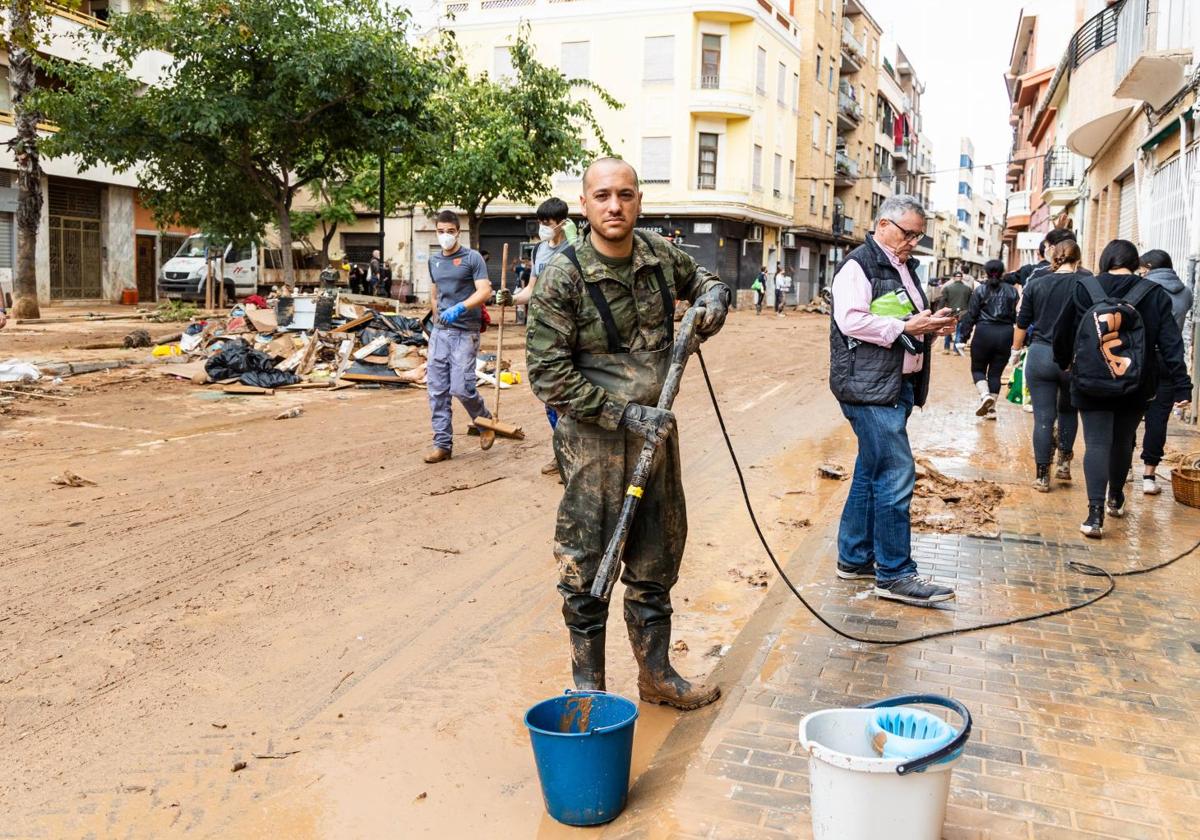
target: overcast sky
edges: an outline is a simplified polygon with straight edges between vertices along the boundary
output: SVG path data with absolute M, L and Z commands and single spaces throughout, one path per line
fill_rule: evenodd
M 952 172 L 941 172 L 958 166 L 960 138 L 965 135 L 974 141 L 976 165 L 1006 162 L 1012 140 L 1007 95 L 1003 79 L 1022 2 L 1018 0 L 865 0 L 868 11 L 902 48 L 927 88 L 922 100 L 925 132 L 933 143 L 936 180 L 932 198 L 935 206 L 945 210 L 954 206 L 958 177 Z M 1003 167 L 995 169 L 997 194 L 1004 193 Z
M 960 137 L 967 135 L 973 140 L 977 165 L 1005 163 L 1011 144 L 1011 129 L 1008 124 L 1008 99 L 1003 81 L 1022 0 L 864 0 L 869 11 L 904 50 L 927 89 L 922 102 L 926 133 L 933 143 L 936 181 L 933 193 L 934 206 L 944 209 L 954 208 L 958 175 L 947 171 L 958 166 Z M 441 0 L 392 0 L 412 10 L 416 19 L 427 26 L 435 16 Z M 1003 166 L 994 169 L 996 189 L 1002 195 L 1004 188 Z

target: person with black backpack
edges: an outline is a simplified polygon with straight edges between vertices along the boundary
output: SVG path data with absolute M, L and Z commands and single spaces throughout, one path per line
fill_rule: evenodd
M 979 392 L 979 403 L 976 410 L 977 416 L 993 420 L 997 417 L 995 407 L 1001 388 L 1001 375 L 1009 359 L 1017 312 L 1019 293 L 1013 285 L 1003 282 L 1004 264 L 999 260 L 992 259 L 984 266 L 986 282 L 974 289 L 969 300 L 966 314 L 960 322 L 962 343 L 970 341 L 972 377 Z
M 1084 471 L 1088 497 L 1088 514 L 1080 529 L 1086 537 L 1101 538 L 1105 514 L 1118 518 L 1125 516 L 1124 478 L 1130 469 L 1135 431 L 1150 401 L 1156 396 L 1160 375 L 1172 385 L 1176 407 L 1190 404 L 1192 385 L 1186 369 L 1181 332 L 1172 314 L 1171 298 L 1161 286 L 1138 276 L 1139 254 L 1132 242 L 1117 239 L 1107 245 L 1099 258 L 1099 276 L 1078 276 L 1073 296 L 1065 305 L 1055 330 L 1054 355 L 1059 367 L 1070 369 L 1072 403 L 1080 412 L 1085 442 Z

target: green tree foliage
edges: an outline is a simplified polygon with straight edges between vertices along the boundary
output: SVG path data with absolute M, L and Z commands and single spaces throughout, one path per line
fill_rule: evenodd
M 278 226 L 286 281 L 293 283 L 291 208 L 297 193 L 311 185 L 348 183 L 362 157 L 422 136 L 424 105 L 436 85 L 437 65 L 406 40 L 408 13 L 387 8 L 378 0 L 166 0 L 154 9 L 113 16 L 107 29 L 90 34 L 99 55 L 107 56 L 98 68 L 45 59 L 46 70 L 64 82 L 61 89 L 39 93 L 38 107 L 62 129 L 46 146 L 47 155 L 75 155 L 84 165 L 107 164 L 118 171 L 136 170 L 144 197 L 158 218 L 196 226 L 226 239 L 260 236 L 270 221 Z M 135 79 L 135 63 L 148 53 L 161 55 L 166 67 L 160 79 Z
M 478 247 L 479 223 L 490 203 L 501 196 L 517 202 L 536 203 L 550 193 L 554 173 L 582 168 L 597 152 L 586 145 L 589 133 L 604 154 L 611 154 L 588 94 L 614 110 L 623 107 L 607 91 L 588 80 L 568 79 L 559 70 L 540 63 L 534 55 L 527 26 L 520 31 L 510 49 L 513 68 L 511 80 L 470 75 L 452 35 L 444 35 L 436 50 L 442 64 L 437 92 L 431 97 L 423 142 L 413 145 L 418 154 L 392 158 L 388 179 L 397 185 L 396 196 L 401 203 L 424 205 L 431 213 L 444 206 L 455 206 L 467 212 L 472 246 Z

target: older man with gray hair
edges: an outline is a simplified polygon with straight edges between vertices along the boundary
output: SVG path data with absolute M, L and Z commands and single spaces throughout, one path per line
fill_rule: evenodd
M 911 258 L 912 249 L 925 233 L 926 213 L 918 198 L 897 194 L 882 202 L 873 235 L 846 257 L 836 273 L 832 287 L 833 314 L 830 330 L 830 387 L 857 437 L 859 448 L 853 479 L 840 521 L 837 572 L 840 579 L 874 579 L 876 596 L 924 606 L 955 597 L 952 589 L 919 577 L 911 552 L 910 505 L 915 483 L 915 466 L 905 426 L 914 406 L 924 405 L 928 393 L 932 336 L 952 333 L 956 322 L 949 308 L 933 313 L 914 273 L 918 262 Z

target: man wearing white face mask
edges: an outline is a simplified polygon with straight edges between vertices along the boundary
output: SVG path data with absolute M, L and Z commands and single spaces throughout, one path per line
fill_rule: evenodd
M 537 210 L 540 243 L 536 249 L 529 283 L 514 296 L 513 300 L 516 305 L 529 305 L 538 277 L 551 257 L 567 248 L 570 244 L 565 234 L 568 217 L 568 206 L 561 198 L 550 198 L 543 202 Z M 542 475 L 550 475 L 558 473 L 559 469 L 557 458 L 553 458 L 541 468 Z M 557 423 L 557 413 L 553 408 L 546 406 L 547 419 L 553 429 Z
M 486 265 L 478 251 L 459 245 L 460 222 L 457 213 L 444 209 L 436 217 L 437 237 L 441 250 L 430 255 L 432 329 L 429 338 L 427 372 L 427 386 L 434 436 L 434 450 L 424 458 L 426 463 L 435 463 L 450 459 L 452 452 L 452 396 L 460 401 L 472 419 L 491 416 L 476 388 L 476 358 L 478 354 L 482 319 L 481 308 L 492 295 L 492 288 Z M 480 445 L 485 451 L 491 447 L 495 436 L 493 431 L 480 428 Z

